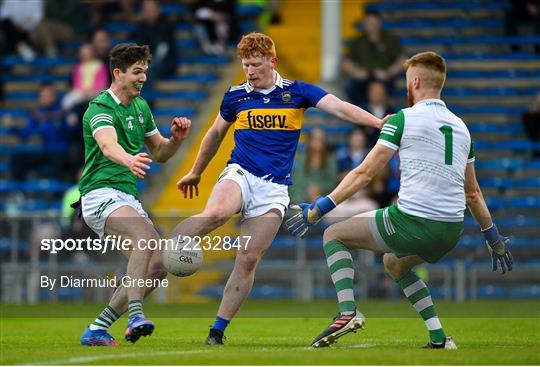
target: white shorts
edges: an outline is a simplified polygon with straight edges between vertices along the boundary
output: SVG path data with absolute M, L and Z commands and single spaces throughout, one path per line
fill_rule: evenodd
M 154 225 L 140 203 L 134 196 L 112 188 L 100 188 L 89 192 L 81 198 L 82 216 L 89 227 L 101 238 L 104 236 L 105 223 L 109 215 L 118 208 L 124 206 L 129 206 L 136 210 L 139 215 L 146 220 L 149 224 Z
M 240 186 L 242 195 L 242 219 L 257 217 L 262 215 L 273 209 L 277 209 L 283 218 L 289 204 L 288 186 L 283 184 L 278 184 L 253 175 L 239 165 L 234 163 L 228 165 L 219 176 L 218 183 L 224 180 L 231 180 L 235 182 Z

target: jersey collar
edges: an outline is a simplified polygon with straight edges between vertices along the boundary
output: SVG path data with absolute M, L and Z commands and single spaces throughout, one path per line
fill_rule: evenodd
M 283 79 L 278 72 L 274 70 L 274 74 L 276 77 L 275 85 L 272 87 L 268 89 L 257 89 L 252 86 L 249 82 L 249 79 L 245 84 L 245 89 L 247 93 L 249 93 L 253 91 L 261 92 L 265 94 L 266 94 L 272 91 L 276 86 L 282 89 L 283 89 Z
M 108 89 L 107 90 L 107 91 L 113 99 L 117 104 L 121 104 L 121 101 L 119 99 L 110 88 Z
M 442 105 L 440 106 L 446 107 L 445 103 L 442 100 L 434 98 L 429 98 L 431 99 L 425 99 L 420 101 L 415 104 L 415 106 L 426 105 L 434 105 L 432 104 L 438 105 Z

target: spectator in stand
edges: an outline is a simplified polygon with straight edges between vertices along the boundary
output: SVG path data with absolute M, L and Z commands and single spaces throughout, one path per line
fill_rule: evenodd
M 318 127 L 314 127 L 311 131 L 305 144 L 306 150 L 304 154 L 299 154 L 296 159 L 293 174 L 293 180 L 294 184 L 290 187 L 290 193 L 291 201 L 296 202 L 314 199 L 331 189 L 337 181 L 337 162 L 334 154 L 331 153 L 327 142 L 327 138 L 324 130 Z
M 136 3 L 136 0 L 93 0 L 89 2 L 91 6 L 90 11 L 90 25 L 95 28 L 99 28 L 104 24 L 108 22 L 126 22 L 128 23 L 133 21 L 134 7 Z
M 112 48 L 112 43 L 110 35 L 108 31 L 104 29 L 97 29 L 92 33 L 91 38 L 91 43 L 94 48 L 97 58 L 101 60 L 106 66 L 109 65 L 110 57 L 110 51 Z M 110 70 L 107 74 L 108 82 L 107 84 L 110 84 L 111 80 Z
M 522 121 L 527 135 L 531 141 L 536 143 L 536 147 L 533 152 L 535 158 L 540 158 L 540 149 L 538 149 L 540 142 L 540 90 L 537 94 L 535 99 L 526 112 L 522 115 Z
M 39 141 L 41 145 L 40 151 L 16 153 L 12 156 L 12 166 L 14 179 L 21 181 L 25 180 L 29 174 L 35 173 L 57 179 L 70 179 L 74 171 L 73 166 L 78 164 L 80 157 L 69 155 L 71 139 L 74 139 L 73 133 L 77 127 L 69 124 L 66 118 L 67 112 L 62 109 L 56 97 L 56 91 L 52 84 L 42 84 L 39 89 L 38 106 L 35 110 L 30 112 L 26 126 L 19 131 L 20 138 L 26 143 Z
M 7 54 L 18 54 L 26 61 L 32 61 L 35 57 L 35 52 L 31 46 L 30 35 L 31 28 L 35 27 L 40 19 L 33 15 L 33 12 L 23 13 L 25 9 L 24 6 L 20 11 L 16 11 L 14 1 L 4 1 L 0 8 L 0 15 L 3 37 L 5 41 L 5 50 Z
M 138 30 L 131 36 L 136 43 L 149 45 L 152 56 L 152 62 L 149 68 L 147 81 L 145 84 L 145 89 L 152 89 L 151 82 L 176 74 L 177 63 L 177 59 L 174 34 L 175 30 L 174 24 L 167 19 L 166 16 L 161 14 L 159 2 L 156 0 L 145 0 L 142 5 L 141 14 L 141 21 Z
M 73 38 L 73 30 L 64 23 L 57 20 L 45 18 L 44 0 L 3 0 L 0 10 L 0 17 L 2 20 L 2 27 L 8 44 L 8 48 L 11 52 L 16 51 L 26 60 L 29 61 L 35 57 L 35 51 L 41 54 L 54 58 L 57 54 L 57 43 L 69 41 Z
M 206 54 L 215 55 L 219 55 L 224 53 L 227 41 L 231 38 L 231 31 L 235 24 L 235 12 L 236 0 L 197 0 L 193 5 L 193 12 L 195 21 L 194 28 L 195 33 L 201 47 Z
M 337 155 L 339 175 L 338 181 L 342 180 L 346 174 L 361 163 L 369 152 L 369 148 L 367 144 L 367 138 L 364 130 L 359 127 L 355 127 L 348 135 L 347 140 L 347 146 L 339 150 Z
M 532 26 L 536 35 L 540 35 L 540 0 L 511 0 L 505 14 L 505 34 L 508 36 L 514 36 L 518 35 L 519 27 L 527 23 Z M 515 52 L 520 51 L 521 47 L 517 44 L 512 44 L 511 49 Z M 535 52 L 540 54 L 540 47 L 537 43 L 535 46 Z
M 81 4 L 81 0 L 45 0 L 45 13 L 47 18 L 56 20 L 65 24 L 73 30 L 75 35 L 84 35 L 87 29 L 88 24 L 85 9 L 86 11 L 87 5 L 85 4 Z
M 385 84 L 377 80 L 375 80 L 369 83 L 367 91 L 367 103 L 364 109 L 365 109 L 377 117 L 382 118 L 395 112 L 394 108 L 388 104 Z M 380 131 L 376 129 L 366 127 L 364 130 L 367 136 L 368 146 L 371 149 L 376 143 L 378 139 Z
M 103 62 L 97 58 L 93 47 L 89 42 L 81 45 L 79 52 L 79 63 L 76 65 L 72 75 L 72 90 L 66 94 L 62 100 L 62 107 L 66 110 L 70 110 L 77 105 L 81 104 L 85 104 L 96 96 L 102 90 L 108 87 L 108 72 L 107 68 Z
M 391 93 L 396 76 L 402 71 L 402 65 L 405 60 L 404 52 L 398 38 L 382 29 L 381 19 L 378 12 L 368 11 L 365 16 L 363 33 L 358 37 L 352 40 L 350 44 L 349 50 L 345 56 L 343 63 L 343 69 L 348 79 L 347 81 L 346 90 L 352 104 L 361 105 L 365 104 L 366 93 L 366 89 L 370 81 L 377 80 L 385 84 L 387 91 Z
M 347 140 L 347 146 L 338 151 L 338 168 L 339 172 L 338 181 L 342 180 L 350 171 L 362 163 L 369 151 L 366 134 L 363 129 L 359 127 L 355 127 L 348 135 Z M 370 197 L 370 189 L 377 184 L 378 179 L 374 179 L 374 183 L 367 189 L 358 192 L 353 196 L 339 205 L 327 215 L 325 222 L 331 224 L 343 220 L 360 213 L 377 209 L 379 208 L 378 204 Z

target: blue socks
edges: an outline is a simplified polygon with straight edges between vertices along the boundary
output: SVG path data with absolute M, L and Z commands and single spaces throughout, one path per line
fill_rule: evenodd
M 230 322 L 230 320 L 227 320 L 218 316 L 217 315 L 211 327 L 212 329 L 216 329 L 222 331 L 223 333 Z

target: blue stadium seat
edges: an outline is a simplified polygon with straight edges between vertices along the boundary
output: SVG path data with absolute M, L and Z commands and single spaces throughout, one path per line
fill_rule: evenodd
M 483 235 L 479 234 L 477 235 L 466 235 L 462 236 L 458 245 L 462 247 L 469 248 L 474 248 L 486 246 L 484 244 L 484 240 Z
M 296 248 L 297 246 L 297 241 L 298 241 L 295 237 L 291 236 L 281 235 L 280 236 L 276 236 L 271 246 L 272 249 L 283 249 Z
M 0 193 L 8 193 L 18 191 L 20 190 L 19 185 L 19 183 L 15 181 L 4 180 L 0 180 Z
M 180 22 L 175 25 L 175 31 L 187 31 L 192 30 L 193 26 L 194 25 L 190 22 Z
M 57 193 L 64 193 L 68 189 L 74 185 L 71 183 L 63 182 L 52 180 L 31 180 L 33 181 L 28 181 L 20 184 L 21 190 L 25 192 L 39 192 L 46 193 L 50 192 Z
M 514 248 L 540 248 L 540 237 L 536 236 L 512 236 L 511 239 L 511 247 Z
M 475 168 L 480 170 L 484 169 L 485 170 L 517 170 L 522 168 L 524 164 L 523 159 L 519 158 L 505 158 L 501 159 L 481 160 L 475 160 Z M 477 148 L 476 143 L 474 141 L 475 148 Z
M 186 56 L 182 58 L 182 62 L 186 64 L 197 64 L 206 65 L 223 66 L 229 64 L 229 59 L 225 56 L 202 55 L 200 56 Z
M 190 117 L 190 118 L 194 116 L 196 112 L 195 108 L 189 107 L 179 107 L 177 108 L 155 108 L 153 111 L 153 115 L 157 117 L 164 117 L 171 118 L 175 116 L 183 116 Z
M 126 32 L 129 33 L 135 32 L 139 28 L 138 25 L 131 23 L 114 23 L 110 22 L 106 24 L 105 24 L 104 28 L 108 31 L 112 33 Z
M 535 216 L 525 215 L 519 215 L 513 216 L 500 217 L 496 219 L 496 222 L 499 227 L 516 228 L 529 228 L 531 229 L 536 228 L 540 228 L 540 218 Z M 507 207 L 511 207 L 511 205 L 507 205 Z
M 512 181 L 510 178 L 502 177 L 494 177 L 490 178 L 483 178 L 479 179 L 479 185 L 482 187 L 488 188 L 507 189 L 511 187 L 512 187 Z
M 219 78 L 218 74 L 212 73 L 191 73 L 187 74 L 176 75 L 171 78 L 171 80 L 190 82 L 205 83 L 211 83 L 216 82 Z
M 522 198 L 518 198 L 510 199 L 506 202 L 508 207 L 519 208 L 536 208 L 540 209 L 540 198 L 538 197 L 526 197 Z
M 12 244 L 12 239 L 8 237 L 0 237 L 0 253 L 10 253 Z M 19 252 L 24 252 L 28 251 L 29 247 L 29 243 L 26 241 L 20 240 L 17 244 L 17 248 Z
M 538 300 L 540 297 L 540 285 L 524 285 L 513 288 L 511 291 L 511 296 L 517 298 L 532 298 Z
M 187 49 L 198 49 L 199 47 L 199 43 L 194 39 L 177 39 L 175 43 L 176 47 L 177 47 L 183 51 L 185 51 Z
M 185 15 L 190 13 L 190 8 L 181 4 L 163 4 L 159 6 L 161 11 L 164 15 Z
M 165 99 L 169 99 L 173 98 L 178 99 L 191 100 L 195 102 L 200 102 L 207 98 L 207 93 L 199 90 L 194 90 L 192 91 L 188 90 L 186 91 L 167 92 L 163 92 L 147 91 L 143 92 L 143 97 L 153 100 Z
M 0 108 L 0 116 L 7 116 L 7 115 L 18 118 L 23 117 L 28 117 L 28 112 L 26 109 L 16 108 Z
M 224 285 L 220 285 L 216 286 L 210 287 L 205 288 L 198 292 L 198 295 L 208 297 L 218 298 L 222 296 L 224 287 Z
M 537 178 L 532 178 L 514 179 L 512 182 L 512 186 L 518 188 L 536 188 L 538 189 L 540 194 L 540 177 L 535 177 Z
M 486 285 L 482 285 L 484 286 L 479 286 L 477 289 L 477 297 L 480 298 L 507 298 L 510 294 L 510 293 L 507 287 L 502 286 Z
M 292 298 L 294 294 L 293 290 L 290 286 L 270 285 L 255 285 L 250 293 L 250 297 L 255 299 L 262 298 L 269 299 L 267 298 L 274 299 L 287 299 Z

